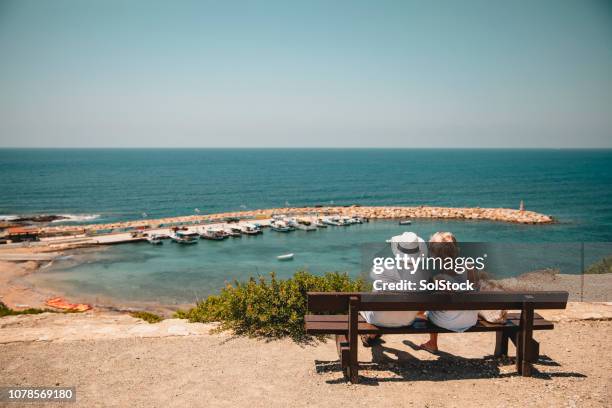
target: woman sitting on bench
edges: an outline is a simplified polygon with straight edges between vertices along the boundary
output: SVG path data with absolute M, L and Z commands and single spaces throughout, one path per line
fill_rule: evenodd
M 459 311 L 431 311 L 427 312 L 427 317 L 431 322 L 440 327 L 456 332 L 463 332 L 476 324 L 478 319 L 478 311 L 466 310 Z M 431 237 L 428 246 L 430 258 L 441 258 L 443 262 L 447 258 L 456 258 L 459 253 L 456 239 L 452 233 L 448 232 L 437 232 Z M 445 270 L 440 273 L 433 276 L 433 280 L 444 280 L 459 283 L 466 282 L 473 271 L 467 271 L 461 274 L 454 271 Z M 438 337 L 438 333 L 430 333 L 430 340 L 419 347 L 433 353 L 438 352 L 438 346 L 437 341 Z
M 408 265 L 415 264 L 408 262 L 409 258 L 417 258 L 427 256 L 427 244 L 423 239 L 413 232 L 404 232 L 403 234 L 395 236 L 387 241 L 390 245 L 392 254 L 406 260 Z M 382 327 L 399 327 L 411 325 L 417 315 L 417 311 L 361 311 L 360 313 L 368 323 Z M 384 268 L 382 272 L 378 273 L 372 270 L 370 275 L 373 281 L 377 280 L 386 284 L 393 283 L 398 283 L 404 281 L 412 281 L 417 283 L 422 279 L 426 280 L 430 277 L 426 275 L 422 269 L 414 270 L 410 268 L 399 270 L 396 268 Z M 362 344 L 366 347 L 370 347 L 382 336 L 373 334 L 371 335 L 361 335 Z

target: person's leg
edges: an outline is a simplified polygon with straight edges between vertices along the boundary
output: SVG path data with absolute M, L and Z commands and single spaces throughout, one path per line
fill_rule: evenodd
M 433 353 L 438 351 L 438 346 L 437 342 L 438 338 L 438 333 L 430 333 L 430 339 L 428 342 L 421 344 L 421 348 L 425 350 Z

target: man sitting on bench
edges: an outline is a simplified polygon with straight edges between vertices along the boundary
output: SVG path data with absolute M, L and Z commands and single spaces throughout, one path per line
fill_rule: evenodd
M 390 244 L 393 255 L 402 259 L 423 257 L 427 256 L 427 245 L 424 240 L 412 232 L 406 232 L 387 240 Z M 382 327 L 399 327 L 411 325 L 415 319 L 418 311 L 361 311 L 360 313 L 368 323 Z M 382 272 L 372 269 L 370 275 L 373 280 L 377 280 L 383 284 L 396 283 L 404 281 L 411 281 L 417 284 L 421 280 L 426 280 L 430 277 L 421 269 L 413 271 L 412 267 L 399 269 L 397 268 L 382 268 Z M 374 335 L 361 335 L 362 344 L 366 347 L 371 347 L 375 341 L 379 340 L 381 336 L 373 334 Z M 414 265 L 411 261 L 407 259 L 406 265 Z
M 478 319 L 478 311 L 468 310 L 460 310 L 458 311 L 431 311 L 427 312 L 427 318 L 437 326 L 456 332 L 464 332 L 477 323 Z M 437 258 L 444 260 L 450 258 L 455 259 L 459 255 L 459 251 L 456 239 L 452 233 L 448 232 L 437 232 L 430 238 L 428 247 L 430 258 Z M 472 271 L 466 271 L 462 273 L 458 273 L 452 270 L 444 270 L 438 274 L 434 274 L 433 280 L 443 280 L 458 283 L 466 282 L 468 279 L 474 282 L 476 281 Z M 438 337 L 438 333 L 430 333 L 430 340 L 419 347 L 432 353 L 438 352 L 438 346 L 437 341 Z

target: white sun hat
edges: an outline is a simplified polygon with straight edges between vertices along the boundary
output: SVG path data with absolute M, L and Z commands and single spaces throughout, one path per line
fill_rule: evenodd
M 391 243 L 391 248 L 394 255 L 414 257 L 425 256 L 427 255 L 427 244 L 423 239 L 413 232 L 404 232 L 403 234 L 395 236 L 385 242 Z

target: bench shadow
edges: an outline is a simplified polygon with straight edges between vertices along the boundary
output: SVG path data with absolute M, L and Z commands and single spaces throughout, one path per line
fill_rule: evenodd
M 497 357 L 490 355 L 483 358 L 467 358 L 440 351 L 436 353 L 437 359 L 433 360 L 422 360 L 407 351 L 389 347 L 380 344 L 371 347 L 372 362 L 359 362 L 360 376 L 360 384 L 367 385 L 376 385 L 387 382 L 440 381 L 470 379 L 504 378 L 521 376 L 514 370 L 507 372 L 501 372 L 501 367 L 514 366 L 515 362 L 515 357 Z M 541 372 L 537 366 L 552 367 L 561 367 L 561 365 L 546 355 L 541 355 L 538 361 L 534 363 L 533 378 L 549 380 L 556 377 L 563 377 L 586 378 L 584 374 L 576 372 Z M 329 373 L 342 373 L 342 368 L 339 360 L 331 361 L 315 360 L 315 369 L 318 374 Z M 343 375 L 335 379 L 325 381 L 329 384 L 343 384 L 348 381 Z M 420 350 L 419 346 L 406 339 L 403 343 L 415 350 Z

